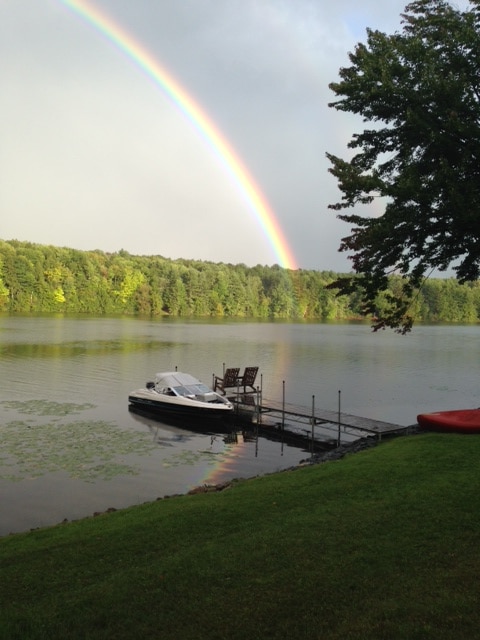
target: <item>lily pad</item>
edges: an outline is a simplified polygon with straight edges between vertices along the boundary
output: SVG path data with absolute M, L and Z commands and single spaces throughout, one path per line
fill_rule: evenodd
M 63 416 L 80 413 L 85 410 L 95 408 L 95 405 L 88 403 L 79 404 L 69 403 L 60 403 L 43 399 L 39 400 L 17 401 L 1 401 L 0 404 L 7 409 L 12 409 L 21 414 L 25 414 L 43 416 Z
M 101 421 L 76 421 L 71 423 L 49 422 L 42 424 L 34 424 L 17 420 L 0 426 L 0 436 L 2 443 L 2 449 L 0 463 L 0 479 L 11 480 L 23 480 L 61 471 L 67 472 L 71 477 L 89 481 L 100 479 L 110 479 L 119 475 L 135 475 L 139 473 L 138 469 L 125 461 L 124 456 L 149 455 L 154 447 L 149 436 L 143 433 L 121 429 L 114 424 Z

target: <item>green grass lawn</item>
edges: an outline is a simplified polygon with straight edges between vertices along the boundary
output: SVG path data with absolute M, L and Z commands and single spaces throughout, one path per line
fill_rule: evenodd
M 173 498 L 72 523 L 0 539 L 0 638 L 8 640 L 90 638 L 230 639 L 303 638 L 335 639 L 469 639 L 480 637 L 480 472 L 480 437 L 428 434 L 398 438 L 341 460 L 241 482 L 224 491 Z

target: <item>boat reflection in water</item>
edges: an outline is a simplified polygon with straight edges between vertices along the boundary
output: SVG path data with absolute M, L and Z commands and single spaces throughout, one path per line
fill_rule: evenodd
M 165 441 L 159 434 L 164 433 L 168 433 L 168 441 L 174 440 L 178 442 L 187 441 L 200 434 L 206 435 L 215 434 L 222 435 L 226 438 L 228 438 L 237 431 L 243 431 L 244 427 L 238 426 L 232 414 L 228 414 L 228 418 L 221 419 L 205 416 L 190 418 L 184 415 L 172 413 L 163 415 L 161 412 L 151 410 L 147 407 L 131 403 L 128 407 L 129 412 L 140 423 L 147 426 L 154 436 L 156 442 Z M 250 433 L 250 429 L 246 430 Z
M 189 460 L 198 461 L 202 460 L 207 463 L 202 481 L 194 484 L 217 484 L 229 479 L 241 477 L 250 477 L 266 471 L 277 471 L 290 460 L 290 464 L 297 464 L 303 448 L 293 446 L 284 448 L 282 443 L 261 436 L 255 426 L 238 423 L 232 418 L 228 421 L 190 420 L 177 416 L 160 417 L 157 413 L 152 413 L 138 406 L 130 405 L 128 410 L 142 427 L 147 427 L 155 444 L 162 449 L 171 448 L 172 452 L 184 451 L 182 462 Z

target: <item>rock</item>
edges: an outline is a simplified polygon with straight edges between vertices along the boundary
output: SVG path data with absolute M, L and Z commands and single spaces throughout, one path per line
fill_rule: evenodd
M 188 495 L 193 495 L 201 493 L 215 492 L 222 491 L 231 487 L 231 482 L 226 482 L 214 485 L 207 485 L 207 484 L 195 487 L 188 492 Z
M 309 458 L 301 461 L 300 464 L 306 465 L 307 464 L 317 464 L 329 461 L 338 460 L 351 453 L 356 453 L 365 450 L 374 446 L 379 442 L 375 437 L 368 437 L 366 438 L 362 438 L 352 443 L 340 445 L 340 446 L 328 452 L 318 453 L 313 455 Z

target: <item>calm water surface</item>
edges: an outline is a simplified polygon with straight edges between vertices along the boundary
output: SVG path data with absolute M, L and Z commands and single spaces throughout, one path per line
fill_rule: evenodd
M 374 335 L 365 324 L 214 322 L 160 320 L 154 321 L 131 318 L 0 317 L 0 535 L 86 516 L 111 507 L 120 508 L 188 490 L 195 486 L 289 468 L 308 456 L 307 450 L 260 438 L 228 437 L 168 425 L 129 412 L 127 394 L 150 379 L 159 371 L 177 368 L 192 373 L 210 385 L 213 373 L 220 374 L 224 366 L 259 365 L 264 396 L 280 400 L 285 380 L 286 400 L 310 406 L 314 395 L 316 407 L 336 410 L 340 390 L 342 411 L 405 425 L 414 423 L 418 412 L 480 405 L 478 384 L 479 376 L 480 329 L 476 326 L 418 326 L 409 337 L 385 331 Z

